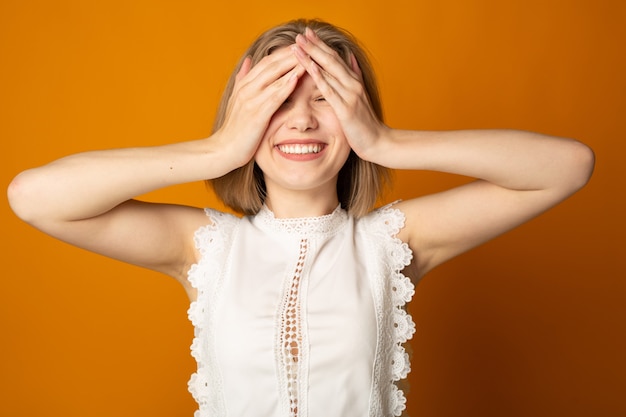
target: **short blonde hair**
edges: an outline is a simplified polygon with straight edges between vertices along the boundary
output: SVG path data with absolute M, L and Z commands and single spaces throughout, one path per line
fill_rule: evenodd
M 227 105 L 234 88 L 235 78 L 246 56 L 251 56 L 253 66 L 276 49 L 294 44 L 297 35 L 302 34 L 307 27 L 313 30 L 319 38 L 335 50 L 346 63 L 350 65 L 350 56 L 354 55 L 362 73 L 364 87 L 376 116 L 382 121 L 383 115 L 377 84 L 372 66 L 364 50 L 356 39 L 348 32 L 331 24 L 318 20 L 297 19 L 267 30 L 256 39 L 244 54 L 230 78 L 221 99 L 213 128 L 214 133 L 220 128 L 224 121 Z M 344 209 L 356 217 L 361 217 L 371 210 L 389 180 L 389 170 L 382 166 L 363 160 L 352 151 L 338 175 L 337 188 L 338 199 Z M 219 198 L 228 206 L 238 212 L 248 215 L 254 215 L 260 210 L 265 200 L 266 191 L 263 173 L 253 159 L 247 164 L 220 177 L 208 181 Z

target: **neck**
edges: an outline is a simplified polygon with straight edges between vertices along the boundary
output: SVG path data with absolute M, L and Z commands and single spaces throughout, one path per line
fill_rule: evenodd
M 271 194 L 269 189 L 265 202 L 276 218 L 316 217 L 326 215 L 331 213 L 335 210 L 339 203 L 336 191 L 334 188 L 331 192 L 313 191 L 309 190 L 305 191 L 283 190 L 271 192 Z

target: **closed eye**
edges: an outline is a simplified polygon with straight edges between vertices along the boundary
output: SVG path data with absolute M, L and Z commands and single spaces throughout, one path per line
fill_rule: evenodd
M 281 106 L 281 108 L 284 108 L 290 105 L 292 100 L 290 99 L 292 98 L 286 98 L 288 99 L 284 100 Z

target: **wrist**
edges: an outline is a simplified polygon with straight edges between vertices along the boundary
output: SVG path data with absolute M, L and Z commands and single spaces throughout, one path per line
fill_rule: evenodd
M 393 148 L 394 129 L 390 128 L 382 123 L 378 130 L 374 140 L 369 141 L 367 145 L 361 149 L 353 149 L 361 159 L 384 166 L 389 167 L 389 154 Z
M 203 145 L 204 153 L 208 158 L 206 162 L 209 176 L 207 179 L 216 178 L 224 175 L 247 164 L 253 156 L 249 155 L 240 148 L 230 135 L 226 134 L 219 130 L 205 140 Z

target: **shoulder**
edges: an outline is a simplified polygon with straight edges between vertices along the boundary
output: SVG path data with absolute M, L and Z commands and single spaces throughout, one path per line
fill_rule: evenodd
M 406 225 L 410 221 L 404 209 L 406 203 L 400 199 L 391 203 L 376 209 L 357 221 L 361 229 L 370 241 L 375 241 L 375 245 L 384 252 L 384 256 L 394 268 L 403 271 L 404 275 L 410 278 L 413 282 L 417 283 L 423 274 L 421 273 L 416 261 L 416 254 L 409 245 L 409 236 Z
M 240 220 L 240 218 L 232 214 L 211 208 L 203 208 L 180 206 L 176 210 L 179 224 L 188 230 L 194 233 L 202 229 L 213 227 L 223 227 L 234 224 Z
M 406 218 L 404 212 L 398 207 L 401 203 L 400 201 L 396 201 L 376 209 L 375 209 L 363 217 L 357 220 L 357 222 L 360 226 L 368 229 L 368 233 L 379 233 L 394 238 L 399 237 L 404 227 Z
M 204 208 L 202 211 L 202 218 L 198 218 L 194 230 L 194 239 L 195 247 L 201 252 L 217 241 L 222 242 L 229 237 L 240 222 L 241 218 L 232 214 L 220 211 L 210 208 Z
M 189 210 L 185 216 L 181 216 L 186 237 L 185 242 L 187 256 L 187 260 L 182 270 L 183 271 L 182 282 L 191 300 L 196 300 L 196 285 L 192 282 L 192 278 L 197 275 L 192 271 L 197 269 L 199 264 L 215 258 L 213 256 L 221 256 L 227 245 L 226 243 L 232 234 L 235 227 L 240 220 L 237 216 L 210 208 L 195 208 Z
M 390 256 L 402 258 L 401 263 L 408 265 L 412 255 L 407 243 L 401 238 L 405 225 L 405 213 L 397 207 L 400 202 L 396 201 L 376 209 L 365 216 L 357 220 L 357 228 L 367 236 L 368 240 L 375 241 L 377 246 L 384 248 L 388 251 Z
M 414 253 L 406 242 L 401 238 L 405 225 L 405 214 L 399 207 L 400 202 L 396 201 L 376 209 L 372 211 L 365 216 L 357 220 L 357 230 L 364 238 L 367 244 L 369 255 L 374 259 L 378 259 L 384 268 L 385 274 L 389 273 L 396 274 L 401 271 L 405 274 L 398 275 L 399 279 L 406 276 L 417 281 L 420 277 L 414 267 Z M 407 295 L 411 292 L 412 285 L 406 284 Z M 396 286 L 400 289 L 400 284 L 405 287 L 401 282 Z
M 203 208 L 202 211 L 206 220 L 208 220 L 209 224 L 218 225 L 230 225 L 238 222 L 242 219 L 235 215 L 230 213 L 224 212 L 211 208 Z

